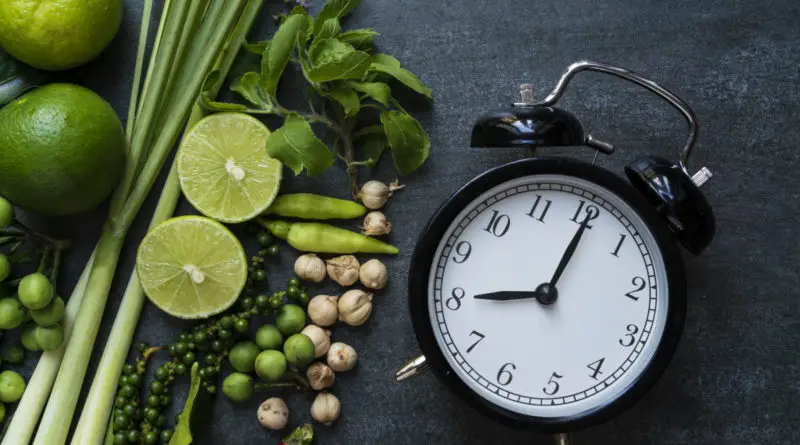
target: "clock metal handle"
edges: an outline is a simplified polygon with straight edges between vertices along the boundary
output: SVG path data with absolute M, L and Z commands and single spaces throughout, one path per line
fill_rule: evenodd
M 571 64 L 563 74 L 550 94 L 541 102 L 518 104 L 529 106 L 551 106 L 561 98 L 570 80 L 578 73 L 582 71 L 596 71 L 612 75 L 630 81 L 647 89 L 664 99 L 679 111 L 687 120 L 689 128 L 689 134 L 686 142 L 680 153 L 679 162 L 680 167 L 686 174 L 691 176 L 687 170 L 688 160 L 699 131 L 699 125 L 695 114 L 687 103 L 659 84 L 636 73 L 626 69 L 598 62 L 583 60 Z

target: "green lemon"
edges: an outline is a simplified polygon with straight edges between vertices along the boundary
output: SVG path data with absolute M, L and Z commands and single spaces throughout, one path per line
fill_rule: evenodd
M 235 402 L 243 402 L 248 400 L 253 395 L 254 389 L 254 383 L 252 377 L 246 374 L 238 372 L 234 372 L 226 377 L 223 382 L 223 394 L 231 400 Z
M 11 265 L 6 255 L 0 253 L 0 282 L 3 282 L 10 275 L 11 269 Z
M 260 352 L 256 359 L 255 366 L 256 374 L 262 379 L 268 382 L 273 382 L 279 380 L 285 374 L 287 367 L 287 362 L 285 357 L 280 351 L 270 350 Z
M 267 350 L 271 349 L 276 350 L 280 348 L 283 342 L 283 338 L 281 333 L 275 325 L 267 324 L 260 327 L 256 332 L 255 341 L 259 348 L 263 350 Z
M 315 357 L 315 346 L 312 340 L 306 335 L 301 333 L 299 334 L 295 334 L 288 338 L 284 344 L 283 347 L 284 354 L 288 362 L 298 367 L 303 368 L 312 362 Z
M 26 310 L 22 305 L 17 298 L 11 297 L 6 297 L 1 299 L 0 300 L 0 329 L 10 330 L 16 328 L 25 321 L 26 314 Z
M 32 325 L 26 325 L 22 331 L 21 336 L 21 342 L 24 348 L 32 352 L 41 351 L 42 349 L 38 343 L 36 335 L 37 329 L 36 325 L 30 324 Z
M 22 279 L 18 287 L 18 296 L 23 305 L 29 309 L 36 310 L 45 308 L 52 301 L 54 294 L 54 288 L 49 278 L 41 273 L 37 272 L 26 276 Z
M 41 326 L 50 326 L 59 323 L 65 314 L 65 301 L 60 297 L 56 296 L 46 307 L 38 310 L 32 310 L 31 313 L 32 318 L 35 323 Z
M 276 316 L 276 324 L 279 331 L 284 335 L 291 335 L 299 332 L 304 328 L 306 321 L 305 311 L 300 306 L 292 304 L 287 304 L 281 307 L 281 308 Z
M 229 354 L 229 360 L 234 369 L 240 372 L 252 372 L 255 367 L 255 361 L 257 356 L 261 351 L 257 345 L 251 341 L 243 341 L 236 344 L 231 350 Z
M 181 187 L 188 201 L 204 215 L 226 223 L 238 223 L 250 220 L 264 212 L 272 203 L 277 196 L 282 176 L 282 163 L 269 156 L 266 149 L 270 130 L 262 122 L 246 114 L 234 112 L 215 113 L 202 119 L 193 127 L 182 141 L 177 156 L 177 169 Z
M 0 373 L 0 402 L 7 403 L 13 403 L 18 401 L 21 399 L 26 387 L 26 384 L 23 378 L 16 372 L 7 370 Z
M 233 233 L 217 221 L 201 216 L 192 215 L 172 218 L 154 227 L 145 237 L 138 248 L 136 266 L 139 279 L 146 294 L 152 303 L 164 311 L 178 318 L 189 319 L 207 318 L 228 309 L 238 298 L 246 283 L 248 270 L 248 260 L 241 244 Z
M 122 0 L 3 0 L 0 4 L 0 45 L 10 54 L 28 64 L 41 69 L 50 70 L 61 70 L 73 68 L 96 58 L 107 46 L 117 33 L 121 25 L 123 6 Z
M 43 351 L 50 351 L 58 348 L 63 343 L 64 335 L 63 328 L 59 323 L 51 326 L 38 326 L 35 331 L 35 337 L 37 343 Z
M 9 227 L 13 223 L 14 219 L 14 210 L 12 204 L 6 199 L 0 196 L 0 230 Z
M 126 143 L 123 127 L 113 108 L 102 98 L 86 88 L 70 84 L 56 83 L 41 87 L 23 95 L 0 110 L 0 194 L 17 206 L 49 217 L 81 213 L 96 207 L 109 197 L 124 173 Z

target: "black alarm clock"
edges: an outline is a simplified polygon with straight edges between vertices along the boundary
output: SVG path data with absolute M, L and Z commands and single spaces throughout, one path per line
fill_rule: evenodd
M 435 212 L 418 239 L 409 270 L 409 306 L 415 332 L 423 355 L 409 361 L 395 376 L 401 381 L 430 368 L 459 398 L 487 416 L 509 425 L 556 434 L 557 443 L 569 444 L 569 433 L 608 420 L 636 402 L 654 385 L 669 363 L 681 336 L 685 318 L 687 291 L 681 247 L 698 256 L 711 242 L 716 228 L 712 210 L 700 189 L 712 175 L 705 166 L 691 176 L 687 163 L 698 132 L 697 118 L 687 104 L 662 86 L 629 70 L 589 60 L 570 65 L 547 98 L 534 102 L 532 85 L 521 86 L 521 101 L 478 117 L 470 137 L 472 147 L 526 147 L 532 156 L 502 165 L 477 176 L 458 190 Z M 585 133 L 581 123 L 570 113 L 554 106 L 575 74 L 585 70 L 604 72 L 635 83 L 662 97 L 684 115 L 689 125 L 689 136 L 675 163 L 652 155 L 625 166 L 623 175 L 574 158 L 539 156 L 536 149 L 555 146 L 583 146 L 611 155 L 616 148 Z

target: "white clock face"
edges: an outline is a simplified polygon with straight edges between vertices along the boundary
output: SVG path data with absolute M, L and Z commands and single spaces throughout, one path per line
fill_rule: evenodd
M 668 305 L 667 277 L 663 259 L 653 235 L 639 215 L 622 199 L 592 182 L 561 175 L 538 175 L 512 180 L 491 189 L 472 202 L 454 220 L 437 248 L 429 279 L 429 315 L 438 344 L 456 375 L 481 397 L 511 411 L 536 417 L 554 417 L 578 415 L 614 400 L 634 382 L 654 356 L 664 330 Z M 503 301 L 476 299 L 474 295 L 510 291 L 534 292 L 539 285 L 549 282 L 574 235 L 587 215 L 590 219 L 573 255 L 556 284 L 557 300 L 548 306 L 532 298 Z

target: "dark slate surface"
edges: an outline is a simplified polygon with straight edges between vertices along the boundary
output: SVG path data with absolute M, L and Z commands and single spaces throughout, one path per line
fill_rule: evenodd
M 518 82 L 535 83 L 538 97 L 547 93 L 566 66 L 581 57 L 600 60 L 643 72 L 677 92 L 695 108 L 702 126 L 693 166 L 708 165 L 716 175 L 706 193 L 717 214 L 718 234 L 713 246 L 700 259 L 686 255 L 690 300 L 686 330 L 675 359 L 660 383 L 632 410 L 606 424 L 575 434 L 575 443 L 599 445 L 642 444 L 789 445 L 799 443 L 800 341 L 796 266 L 800 260 L 793 229 L 800 214 L 796 169 L 800 136 L 795 127 L 800 107 L 799 3 L 791 1 L 609 1 L 571 0 L 554 3 L 528 0 L 480 1 L 365 0 L 347 26 L 372 26 L 380 32 L 379 46 L 396 56 L 434 90 L 436 106 L 420 115 L 432 138 L 432 156 L 424 169 L 406 180 L 410 187 L 395 198 L 387 211 L 397 230 L 391 239 L 403 252 L 390 262 L 391 286 L 378 297 L 372 322 L 360 329 L 335 329 L 334 338 L 352 343 L 362 355 L 357 371 L 341 376 L 335 388 L 343 404 L 343 416 L 334 428 L 317 427 L 320 444 L 548 444 L 550 438 L 494 425 L 463 405 L 430 375 L 402 384 L 394 383 L 393 374 L 402 361 L 418 351 L 406 306 L 407 265 L 418 234 L 435 208 L 463 183 L 486 169 L 520 157 L 517 151 L 468 149 L 471 120 L 481 111 L 513 100 Z M 671 108 L 630 84 L 595 74 L 585 74 L 574 82 L 561 105 L 575 112 L 592 132 L 619 145 L 619 155 L 599 159 L 600 164 L 618 171 L 636 156 L 652 153 L 673 156 L 684 139 L 685 124 Z M 126 0 L 126 21 L 112 47 L 98 60 L 61 77 L 89 86 L 109 100 L 122 117 L 126 115 L 142 1 Z M 215 403 L 213 426 L 202 433 L 196 444 L 277 443 L 278 435 L 261 429 L 254 416 L 259 400 L 237 408 L 221 398 Z M 84 217 L 50 222 L 54 231 L 79 241 L 68 257 L 60 293 L 68 294 L 98 232 L 104 214 L 99 210 L 90 225 Z M 184 325 L 146 306 L 137 336 L 154 344 L 167 343 Z M 143 234 L 146 218 L 132 231 L 101 330 L 101 343 L 107 334 L 133 263 L 133 245 Z M 346 196 L 344 175 L 339 165 L 316 180 L 289 180 L 290 189 L 319 191 Z M 308 420 L 310 399 L 291 393 L 292 426 Z M 271 270 L 272 278 L 283 283 L 295 255 L 287 249 Z M 386 162 L 374 177 L 389 181 L 395 177 Z M 268 35 L 273 25 L 266 15 L 259 35 Z M 155 196 L 142 213 L 149 216 Z M 589 160 L 589 151 L 572 154 Z M 192 210 L 183 202 L 180 214 Z

